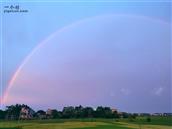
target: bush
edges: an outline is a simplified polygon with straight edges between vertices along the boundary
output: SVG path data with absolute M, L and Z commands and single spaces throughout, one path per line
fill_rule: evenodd
M 147 117 L 146 121 L 149 122 L 151 122 L 151 118 L 149 117 Z

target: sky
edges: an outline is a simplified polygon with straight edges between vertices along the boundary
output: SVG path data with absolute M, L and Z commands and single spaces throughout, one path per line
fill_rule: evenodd
M 80 104 L 93 106 L 102 105 L 114 107 L 127 111 L 134 112 L 171 112 L 171 73 L 171 54 L 170 56 L 171 48 L 171 10 L 169 2 L 26 2 L 11 2 L 3 1 L 1 8 L 1 63 L 2 67 L 1 71 L 1 97 L 6 95 L 9 100 L 5 105 L 9 104 L 25 102 L 35 108 L 60 108 L 67 105 L 78 105 Z M 21 9 L 26 9 L 29 13 L 2 13 L 5 5 L 19 5 Z M 138 56 L 133 59 L 133 53 Z M 84 95 L 84 91 L 87 91 L 88 95 Z M 36 94 L 32 95 L 33 91 L 37 91 Z M 148 51 L 148 56 L 143 52 Z M 38 46 L 43 43 L 47 45 Z M 53 88 L 48 88 L 51 84 Z M 45 96 L 43 100 L 40 96 Z M 55 42 L 61 42 L 59 45 Z M 97 52 L 99 56 L 95 56 Z M 139 49 L 141 46 L 143 49 Z M 126 52 L 128 56 L 125 56 Z M 139 103 L 141 100 L 143 103 Z

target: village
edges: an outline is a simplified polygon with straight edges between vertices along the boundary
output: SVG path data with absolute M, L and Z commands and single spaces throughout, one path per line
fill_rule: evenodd
M 148 117 L 153 116 L 172 116 L 172 113 L 132 113 L 122 112 L 118 111 L 118 109 L 107 107 L 98 106 L 97 108 L 87 107 L 78 106 L 74 107 L 72 106 L 64 107 L 62 111 L 58 111 L 57 109 L 47 109 L 46 111 L 42 110 L 34 111 L 33 109 L 26 105 L 22 104 L 23 105 L 17 104 L 15 105 L 7 106 L 7 109 L 3 111 L 4 110 L 0 110 L 0 119 L 13 120 L 23 120 L 42 119 L 57 119 L 80 118 L 129 118 L 134 119 L 139 116 L 144 116 Z

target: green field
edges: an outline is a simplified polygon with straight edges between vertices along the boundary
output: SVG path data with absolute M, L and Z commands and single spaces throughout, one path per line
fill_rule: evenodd
M 63 120 L 65 119 L 49 120 L 36 120 L 18 121 L 0 121 L 0 129 L 172 129 L 172 117 L 151 117 L 151 121 L 149 122 L 146 121 L 146 117 L 137 117 L 137 118 L 133 120 L 129 119 L 69 119 Z

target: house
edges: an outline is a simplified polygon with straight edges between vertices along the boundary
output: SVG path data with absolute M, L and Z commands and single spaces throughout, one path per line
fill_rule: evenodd
M 55 109 L 48 109 L 46 112 L 46 117 L 49 119 L 58 118 L 59 116 L 59 112 Z
M 163 113 L 152 113 L 154 114 L 150 114 L 153 116 L 163 116 Z
M 172 113 L 163 113 L 163 116 L 172 116 Z
M 47 119 L 48 117 L 49 119 L 53 117 L 52 114 L 53 114 L 53 110 L 52 109 L 48 109 L 46 112 Z
M 48 109 L 46 112 L 47 115 L 52 115 L 53 111 L 52 109 Z
M 117 113 L 118 111 L 118 110 L 113 108 L 112 110 L 111 108 L 112 113 Z
M 35 112 L 30 108 L 28 107 L 22 107 L 20 112 L 19 119 L 32 119 L 34 115 Z
M 36 117 L 40 119 L 46 119 L 47 117 L 46 116 L 46 112 L 42 110 L 40 110 L 36 112 Z

